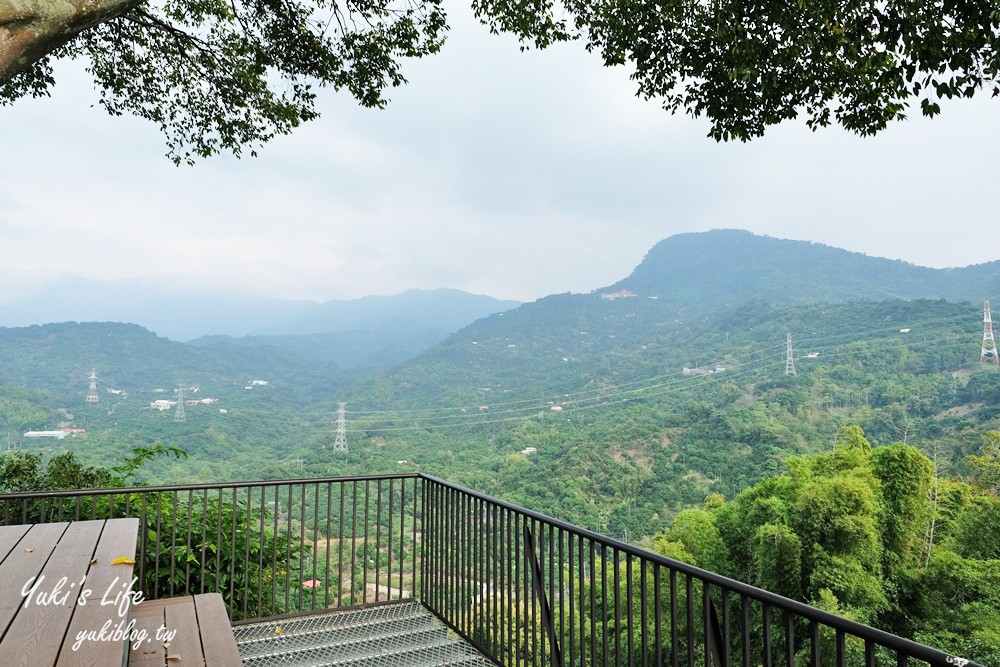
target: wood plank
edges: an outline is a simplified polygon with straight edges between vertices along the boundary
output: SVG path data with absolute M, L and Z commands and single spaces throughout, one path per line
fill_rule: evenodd
M 29 530 L 0 564 L 0 648 L 5 643 L 9 626 L 24 602 L 22 591 L 26 583 L 40 574 L 60 538 L 70 524 L 65 523 L 43 524 L 29 526 Z
M 193 598 L 189 596 L 184 599 L 188 604 L 171 604 L 164 607 L 166 617 L 165 624 L 165 631 L 175 633 L 166 652 L 168 660 L 173 656 L 180 656 L 179 664 L 188 665 L 205 666 L 205 658 L 202 652 L 200 632 Z
M 203 650 L 206 663 L 213 667 L 241 666 L 242 662 L 235 639 L 230 621 L 222 598 L 219 593 L 198 594 L 194 598 Z
M 38 590 L 53 591 L 59 580 L 65 576 L 69 592 L 64 599 L 41 605 L 32 603 L 26 608 L 20 608 L 9 627 L 0 646 L 0 665 L 7 667 L 26 667 L 38 665 L 55 664 L 65 633 L 77 603 L 78 589 L 89 567 L 89 562 L 102 530 L 104 521 L 82 521 L 70 523 L 51 551 L 51 556 L 42 569 L 39 578 L 45 577 Z
M 163 606 L 158 604 L 154 602 L 145 602 L 133 608 L 133 618 L 136 622 L 135 630 L 144 630 L 149 641 L 142 643 L 138 649 L 131 647 L 128 656 L 128 665 L 138 667 L 164 667 L 166 663 L 166 649 L 163 645 L 163 641 L 156 641 L 156 633 L 159 628 L 164 627 L 165 621 L 165 614 Z
M 129 653 L 129 667 L 171 667 L 175 664 L 215 667 L 240 667 L 242 663 L 222 597 L 217 593 L 212 593 L 145 602 L 134 608 L 134 617 L 137 621 L 136 628 L 145 628 L 153 642 Z M 175 633 L 167 648 L 163 646 L 164 642 L 156 640 L 156 631 L 161 627 Z M 176 662 L 167 660 L 167 656 L 180 656 Z
M 58 665 L 68 667 L 97 667 L 122 664 L 127 650 L 126 641 L 107 641 L 87 637 L 86 633 L 100 631 L 110 620 L 109 630 L 113 631 L 120 626 L 127 633 L 132 600 L 131 596 L 134 567 L 129 564 L 112 565 L 113 560 L 122 556 L 134 559 L 138 532 L 138 518 L 112 519 L 105 523 L 87 570 L 85 587 L 91 591 L 87 604 L 76 606 L 60 651 Z M 117 602 L 116 595 L 122 595 Z
M 0 562 L 2 562 L 13 549 L 16 545 L 31 528 L 31 524 L 17 524 L 19 525 L 0 526 Z

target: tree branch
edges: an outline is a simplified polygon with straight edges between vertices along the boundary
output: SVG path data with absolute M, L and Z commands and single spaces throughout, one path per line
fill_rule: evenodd
M 145 0 L 46 0 L 31 4 L 29 11 L 24 5 L 7 0 L 0 0 L 0 82 L 7 81 L 56 49 L 62 46 L 90 27 L 119 16 L 142 4 Z

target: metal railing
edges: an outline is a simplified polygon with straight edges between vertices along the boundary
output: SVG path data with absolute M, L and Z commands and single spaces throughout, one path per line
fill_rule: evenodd
M 421 481 L 415 474 L 264 482 L 157 486 L 115 489 L 43 492 L 0 495 L 0 524 L 134 517 L 141 520 L 136 558 L 137 586 L 148 600 L 208 592 L 221 593 L 233 621 L 397 599 L 412 594 L 414 581 Z
M 603 666 L 775 667 L 880 665 L 949 667 L 974 663 L 723 576 L 700 569 L 429 476 L 423 476 L 423 537 L 422 596 L 426 604 L 481 650 L 504 665 Z
M 388 601 L 413 596 L 494 661 L 505 666 L 711 667 L 946 666 L 975 664 L 752 586 L 670 559 L 423 474 L 13 494 L 0 495 L 0 522 L 7 524 L 132 516 L 141 519 L 136 561 L 140 587 L 149 600 L 203 592 L 221 592 L 234 621 Z

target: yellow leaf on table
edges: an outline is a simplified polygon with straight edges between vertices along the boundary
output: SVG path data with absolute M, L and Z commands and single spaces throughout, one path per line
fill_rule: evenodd
M 182 656 L 178 654 L 171 654 L 173 655 L 168 655 L 166 658 L 167 661 L 180 661 L 182 660 Z
M 111 564 L 114 565 L 126 564 L 131 565 L 135 564 L 136 561 L 134 559 L 124 556 L 119 556 L 111 561 Z

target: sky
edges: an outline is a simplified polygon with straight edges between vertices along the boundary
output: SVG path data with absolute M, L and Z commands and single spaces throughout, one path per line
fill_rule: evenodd
M 0 306 L 26 296 L 45 285 L 76 278 L 162 284 L 185 290 L 235 292 L 291 299 L 330 300 L 444 287 L 526 301 L 561 292 L 589 292 L 625 278 L 653 244 L 676 233 L 735 227 L 779 238 L 806 240 L 931 267 L 961 266 L 1000 259 L 995 198 L 1000 135 L 996 130 L 1000 101 L 987 98 L 948 102 L 937 120 L 914 117 L 873 138 L 861 138 L 835 127 L 812 133 L 802 121 L 789 121 L 750 143 L 718 144 L 707 137 L 708 122 L 662 111 L 654 101 L 638 100 L 625 68 L 606 68 L 578 43 L 522 53 L 512 38 L 490 35 L 463 6 L 450 3 L 450 37 L 441 54 L 406 64 L 407 86 L 391 91 L 388 110 L 361 109 L 346 93 L 325 92 L 318 105 L 323 117 L 261 147 L 258 158 L 221 156 L 178 168 L 165 157 L 165 142 L 154 125 L 134 118 L 111 118 L 96 106 L 97 96 L 77 64 L 59 67 L 53 97 L 0 108 Z

